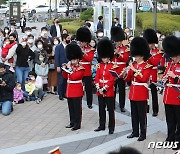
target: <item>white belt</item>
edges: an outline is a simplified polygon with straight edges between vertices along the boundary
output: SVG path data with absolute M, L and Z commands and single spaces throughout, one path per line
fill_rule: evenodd
M 80 64 L 92 64 L 89 62 L 80 62 Z
M 114 64 L 120 65 L 125 64 L 127 63 L 123 62 L 111 62 Z
M 71 80 L 67 80 L 67 83 L 71 83 L 75 84 L 78 83 L 82 83 L 82 80 L 73 81 Z
M 168 83 L 166 86 L 170 87 L 174 86 L 175 87 L 180 87 L 180 85 L 178 84 L 172 84 Z
M 107 83 L 109 81 L 107 80 L 100 80 L 102 79 L 98 80 L 101 82 L 99 83 Z
M 148 84 L 146 83 L 141 83 L 133 81 L 132 82 L 133 85 L 143 86 L 147 88 L 148 88 Z
M 157 67 L 153 67 L 152 69 L 157 69 Z

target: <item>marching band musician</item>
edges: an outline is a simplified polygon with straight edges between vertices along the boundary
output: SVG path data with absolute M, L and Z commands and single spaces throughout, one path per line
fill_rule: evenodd
M 151 57 L 149 58 L 147 62 L 151 65 L 153 65 L 152 72 L 151 71 L 150 81 L 156 83 L 157 81 L 157 74 L 158 64 L 162 61 L 163 57 L 163 52 L 157 48 L 156 49 L 155 44 L 158 44 L 158 38 L 156 32 L 152 29 L 146 29 L 143 34 L 143 37 L 147 40 L 148 44 L 149 44 Z M 152 97 L 152 106 L 153 112 L 152 116 L 157 116 L 159 111 L 158 98 L 157 90 L 156 86 L 152 83 L 153 84 L 150 84 L 151 93 Z
M 164 94 L 163 101 L 165 105 L 166 120 L 168 131 L 167 129 L 168 133 L 166 140 L 167 141 L 171 141 L 169 142 L 175 141 L 179 142 L 178 145 L 179 146 L 173 150 L 177 150 L 180 149 L 180 41 L 177 37 L 173 36 L 167 36 L 162 43 L 164 51 L 167 55 L 171 57 L 172 61 L 173 62 L 169 62 L 164 75 L 162 79 L 165 83 L 166 82 L 165 86 L 165 90 Z
M 149 53 L 149 48 L 148 44 L 145 39 L 140 37 L 137 37 L 132 40 L 130 47 L 131 56 L 135 58 L 135 62 L 129 64 L 129 70 L 121 73 L 120 75 L 124 77 L 126 81 L 132 81 L 132 83 L 130 87 L 130 91 L 129 96 L 131 107 L 132 131 L 133 129 L 132 133 L 126 138 L 130 138 L 139 137 L 137 141 L 142 141 L 147 138 L 146 137 L 147 119 L 146 115 L 147 113 L 147 109 L 148 89 L 148 84 L 147 84 L 149 80 L 151 69 L 151 65 L 150 65 L 145 61 L 148 59 Z M 140 126 L 140 135 L 139 132 L 139 124 Z
M 92 93 L 92 76 L 91 67 L 91 63 L 94 57 L 94 55 L 95 49 L 94 49 L 89 46 L 89 44 L 91 40 L 91 33 L 88 28 L 84 27 L 82 27 L 78 29 L 77 32 L 76 37 L 77 35 L 77 40 L 80 41 L 80 46 L 82 50 L 83 54 L 83 57 L 80 63 L 85 69 L 85 73 L 83 79 L 84 85 L 85 83 L 85 88 L 87 101 L 87 105 L 89 109 L 92 109 L 93 94 Z
M 71 62 L 67 64 L 62 66 L 62 70 L 63 70 L 62 74 L 65 79 L 67 79 L 67 88 L 66 93 L 68 104 L 70 120 L 70 124 L 65 127 L 67 128 L 73 128 L 70 130 L 74 131 L 77 130 L 81 128 L 81 123 L 82 105 L 83 89 L 83 85 L 82 81 L 84 74 L 85 70 L 84 67 L 79 64 L 80 59 L 82 59 L 82 53 L 81 49 L 77 44 L 73 43 L 72 43 L 66 46 L 67 59 L 68 58 L 69 60 Z
M 122 71 L 126 66 L 126 62 L 128 61 L 129 57 L 129 49 L 125 46 L 122 43 L 125 38 L 124 31 L 123 32 L 122 28 L 116 27 L 112 27 L 111 30 L 111 38 L 115 43 L 115 48 L 114 57 L 113 57 L 112 61 L 116 68 L 117 74 L 120 74 Z M 123 78 L 121 77 L 117 79 L 115 85 L 115 89 L 117 89 L 117 85 L 119 89 L 119 105 L 121 112 L 125 112 L 125 108 L 124 110 L 125 104 L 125 82 Z M 115 91 L 116 94 L 116 90 Z
M 109 114 L 109 134 L 113 134 L 114 133 L 115 123 L 114 103 L 114 85 L 115 79 L 111 74 L 109 71 L 109 70 L 113 69 L 113 65 L 110 60 L 113 58 L 114 49 L 112 43 L 108 39 L 104 39 L 100 41 L 99 42 L 97 48 L 98 55 L 99 57 L 102 61 L 101 63 L 97 65 L 97 70 L 95 79 L 95 83 L 97 91 L 99 107 L 99 127 L 93 131 L 99 132 L 97 131 L 100 131 L 105 130 L 106 118 L 106 109 L 105 111 L 106 106 L 107 106 Z

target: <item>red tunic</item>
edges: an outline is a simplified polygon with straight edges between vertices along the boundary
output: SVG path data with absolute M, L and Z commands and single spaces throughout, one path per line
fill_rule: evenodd
M 73 73 L 71 74 L 69 74 L 63 71 L 62 74 L 65 79 L 67 79 L 67 85 L 66 94 L 67 98 L 83 97 L 82 96 L 84 95 L 83 86 L 82 79 L 84 75 L 85 70 L 82 66 L 78 65 L 80 66 L 71 66 L 73 70 Z
M 98 66 L 95 78 L 95 83 L 96 87 L 101 88 L 103 88 L 103 86 L 106 90 L 105 95 L 102 97 L 114 97 L 114 91 L 115 91 L 114 87 L 115 77 L 113 77 L 109 71 L 110 70 L 112 69 L 113 65 L 110 61 L 108 64 L 101 63 L 96 66 Z M 102 96 L 99 92 L 95 93 L 99 96 Z
M 174 78 L 170 77 L 168 77 L 168 79 L 167 84 L 165 88 L 163 101 L 165 104 L 176 105 L 180 105 L 180 99 L 176 98 L 179 96 L 180 96 L 180 92 L 176 91 L 172 86 L 174 84 L 174 86 L 179 86 L 179 90 L 180 88 L 180 77 L 177 83 L 175 82 Z M 171 71 L 176 75 L 180 76 L 180 63 L 176 64 L 172 64 L 172 62 L 170 62 L 170 64 L 169 62 L 165 72 L 164 76 L 166 75 L 168 71 Z M 168 85 L 171 84 L 172 84 L 172 85 Z
M 164 61 L 163 53 L 161 52 L 156 48 L 151 50 L 151 54 L 152 56 L 147 60 L 147 64 L 148 62 L 149 64 L 154 66 L 152 69 L 150 78 L 152 82 L 157 82 L 157 68 L 158 64 L 162 63 L 160 62 L 164 63 L 161 61 Z
M 130 54 L 129 49 L 125 46 L 123 45 L 117 48 L 119 55 L 119 56 L 118 58 L 115 54 L 112 60 L 112 61 L 115 65 L 116 63 L 118 67 L 116 70 L 118 75 L 119 74 L 120 74 L 125 67 L 126 67 L 126 63 L 128 60 Z
M 85 46 L 87 47 L 82 48 L 82 50 L 84 53 L 83 57 L 80 63 L 81 65 L 82 63 L 82 65 L 85 69 L 84 77 L 85 76 L 91 76 L 92 72 L 91 71 L 91 63 L 94 57 L 94 54 L 95 50 L 91 50 L 91 47 L 89 46 Z
M 135 101 L 145 101 L 149 98 L 148 91 L 148 87 L 147 83 L 148 83 L 151 71 L 151 69 L 150 65 L 145 62 L 144 62 L 140 64 L 134 63 L 133 65 L 135 69 L 137 69 L 140 74 L 139 75 L 131 70 L 131 69 L 129 70 L 127 75 L 125 79 L 125 81 L 130 81 L 131 79 L 132 83 L 130 87 L 129 99 Z M 139 85 L 139 84 L 143 84 L 144 85 Z

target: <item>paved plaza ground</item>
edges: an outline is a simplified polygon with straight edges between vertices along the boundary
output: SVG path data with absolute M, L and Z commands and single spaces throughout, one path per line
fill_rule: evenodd
M 96 153 L 103 154 L 116 150 L 121 146 L 130 146 L 136 148 L 144 154 L 171 154 L 175 151 L 164 149 L 148 149 L 148 145 L 150 141 L 164 141 L 166 137 L 166 126 L 164 112 L 164 108 L 162 102 L 162 96 L 159 97 L 160 111 L 158 117 L 152 117 L 151 111 L 148 115 L 148 120 L 147 139 L 142 142 L 136 142 L 137 138 L 135 139 L 127 139 L 126 137 L 131 131 L 131 122 L 129 101 L 127 98 L 126 105 L 127 112 L 123 114 L 119 112 L 119 108 L 116 106 L 116 127 L 115 132 L 112 136 L 108 134 L 108 129 L 99 133 L 92 131 L 98 127 L 98 111 L 97 98 L 94 94 L 94 100 L 93 109 L 89 109 L 87 108 L 85 99 L 83 99 L 83 105 L 82 128 L 77 131 L 73 131 L 65 128 L 69 121 L 67 102 L 67 100 L 61 101 L 58 98 L 58 96 L 49 94 L 45 98 L 41 104 L 36 104 L 33 102 L 27 102 L 14 106 L 14 111 L 11 115 L 7 117 L 0 115 L 0 137 L 0 154 L 12 154 L 16 153 L 27 154 L 46 154 L 50 150 L 58 146 L 60 147 L 62 154 L 73 154 L 80 153 L 85 154 Z M 118 94 L 116 99 L 118 101 Z

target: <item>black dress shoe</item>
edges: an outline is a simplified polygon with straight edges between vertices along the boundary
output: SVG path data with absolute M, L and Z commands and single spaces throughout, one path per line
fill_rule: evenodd
M 81 128 L 79 127 L 74 127 L 70 130 L 75 131 L 79 129 Z
M 146 137 L 144 137 L 140 136 L 137 141 L 142 141 L 146 139 Z
M 130 138 L 139 137 L 139 135 L 136 135 L 132 133 L 133 134 L 128 135 L 127 138 Z
M 109 134 L 114 134 L 114 130 L 109 130 Z
M 73 126 L 73 124 L 70 124 L 65 127 L 67 128 L 72 128 Z
M 120 108 L 121 113 L 122 112 L 126 112 L 127 111 L 123 108 Z
M 92 105 L 88 105 L 88 108 L 91 109 L 93 108 Z
M 157 113 L 153 113 L 152 116 L 155 117 L 159 114 Z
M 59 96 L 59 100 L 64 100 L 63 96 Z
M 97 132 L 100 131 L 104 131 L 105 129 L 105 127 L 99 127 L 93 131 Z

